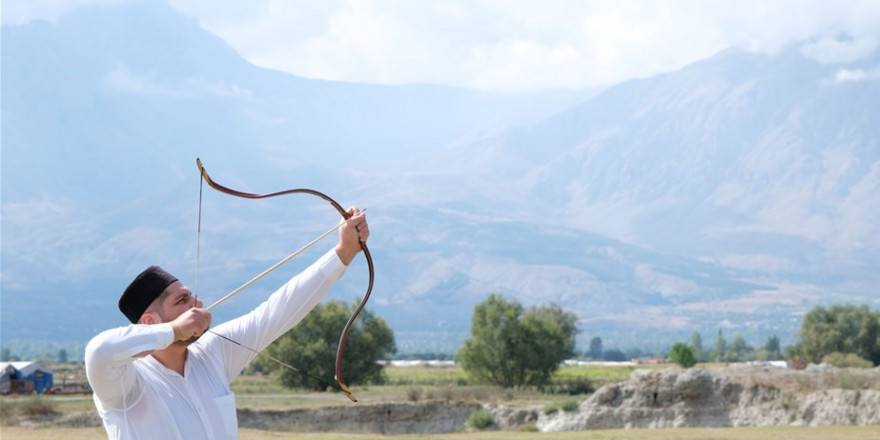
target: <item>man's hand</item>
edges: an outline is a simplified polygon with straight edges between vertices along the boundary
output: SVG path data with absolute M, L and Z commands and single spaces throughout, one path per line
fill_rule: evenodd
M 186 341 L 201 336 L 210 326 L 212 318 L 211 313 L 201 308 L 191 308 L 186 311 L 169 323 L 174 330 L 175 336 L 175 340 L 180 341 Z
M 369 236 L 369 229 L 364 212 L 355 207 L 350 207 L 347 212 L 352 215 L 339 230 L 339 240 L 335 249 L 337 254 L 342 262 L 347 266 L 361 250 L 361 243 L 366 243 Z

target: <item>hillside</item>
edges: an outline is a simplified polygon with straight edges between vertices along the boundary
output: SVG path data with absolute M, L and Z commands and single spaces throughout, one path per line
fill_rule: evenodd
M 796 46 L 771 55 L 729 50 L 670 74 L 624 82 L 602 92 L 570 91 L 523 95 L 490 94 L 430 85 L 383 86 L 310 80 L 253 66 L 190 18 L 160 0 L 83 6 L 54 22 L 2 27 L 2 333 L 4 342 L 59 340 L 79 345 L 99 330 L 126 323 L 114 308 L 117 295 L 141 268 L 158 263 L 189 282 L 206 301 L 216 300 L 337 221 L 334 212 L 320 201 L 294 197 L 261 202 L 231 200 L 215 193 L 204 193 L 202 234 L 198 236 L 199 177 L 193 161 L 200 156 L 216 181 L 252 193 L 308 186 L 369 210 L 377 278 L 371 308 L 391 324 L 402 352 L 453 352 L 466 335 L 472 307 L 491 293 L 502 293 L 528 305 L 557 302 L 580 316 L 581 345 L 601 335 L 607 347 L 662 348 L 696 330 L 710 336 L 720 328 L 759 345 L 771 332 L 792 343 L 803 313 L 816 305 L 840 302 L 878 304 L 880 252 L 880 88 L 880 52 L 849 63 L 823 64 Z M 332 245 L 326 245 L 217 310 L 217 322 L 255 306 L 284 278 Z M 349 300 L 363 294 L 366 284 L 364 261 L 357 260 L 330 298 Z

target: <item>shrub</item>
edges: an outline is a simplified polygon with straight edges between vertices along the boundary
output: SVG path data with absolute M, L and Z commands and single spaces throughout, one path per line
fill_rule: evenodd
M 483 429 L 494 424 L 494 420 L 492 415 L 489 411 L 483 410 L 477 410 L 470 414 L 468 421 L 469 425 L 474 428 L 479 429 Z
M 56 408 L 54 403 L 43 396 L 33 396 L 22 401 L 15 411 L 28 419 L 42 419 L 57 415 L 59 413 Z
M 593 384 L 588 378 L 572 378 L 574 379 L 560 380 L 547 390 L 552 394 L 557 394 L 576 395 L 589 394 L 595 391 Z
M 539 430 L 536 425 L 537 424 L 531 423 L 526 423 L 528 424 L 523 424 L 518 426 L 516 430 L 516 431 L 521 432 L 539 432 Z
M 576 400 L 568 400 L 563 402 L 560 406 L 561 410 L 565 412 L 569 412 L 573 411 L 577 409 L 580 403 Z
M 421 398 L 423 393 L 421 388 L 413 387 L 412 387 L 407 390 L 407 399 L 412 402 L 418 402 Z
M 696 358 L 692 348 L 686 344 L 680 342 L 673 345 L 669 355 L 670 361 L 684 368 L 689 368 L 696 364 Z
M 860 368 L 873 368 L 873 363 L 853 353 L 845 353 L 835 352 L 827 355 L 822 358 L 822 362 L 832 365 L 839 368 L 851 367 Z
M 557 404 L 548 404 L 544 406 L 543 411 L 545 415 L 549 415 L 557 412 L 560 409 L 555 405 Z

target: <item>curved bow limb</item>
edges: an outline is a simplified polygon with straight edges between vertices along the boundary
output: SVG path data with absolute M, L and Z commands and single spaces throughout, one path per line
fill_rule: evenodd
M 361 242 L 361 247 L 368 266 L 369 278 L 368 286 L 365 295 L 344 327 L 340 337 L 337 349 L 335 368 L 335 378 L 342 392 L 353 402 L 358 401 L 348 388 L 342 377 L 343 363 L 343 353 L 349 331 L 366 304 L 371 294 L 374 281 L 374 270 L 373 261 L 366 243 Z M 296 193 L 309 194 L 320 198 L 330 203 L 346 221 L 352 216 L 337 202 L 325 194 L 315 190 L 306 188 L 291 189 L 263 194 L 248 193 L 232 189 L 219 184 L 211 179 L 198 157 L 196 162 L 203 180 L 212 188 L 223 193 L 234 196 L 251 199 L 261 199 Z

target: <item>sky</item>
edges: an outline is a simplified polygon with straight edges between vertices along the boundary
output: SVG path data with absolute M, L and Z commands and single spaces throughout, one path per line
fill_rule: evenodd
M 870 52 L 880 45 L 880 2 L 873 0 L 735 0 L 655 0 L 651 1 L 495 0 L 168 0 L 174 8 L 197 19 L 205 29 L 220 37 L 252 63 L 304 77 L 353 82 L 392 84 L 427 83 L 496 91 L 536 91 L 603 87 L 622 81 L 672 71 L 731 47 L 772 53 L 794 44 L 806 44 L 804 51 L 823 62 L 846 62 Z M 17 24 L 36 19 L 54 20 L 82 4 L 146 0 L 3 0 L 2 23 Z

